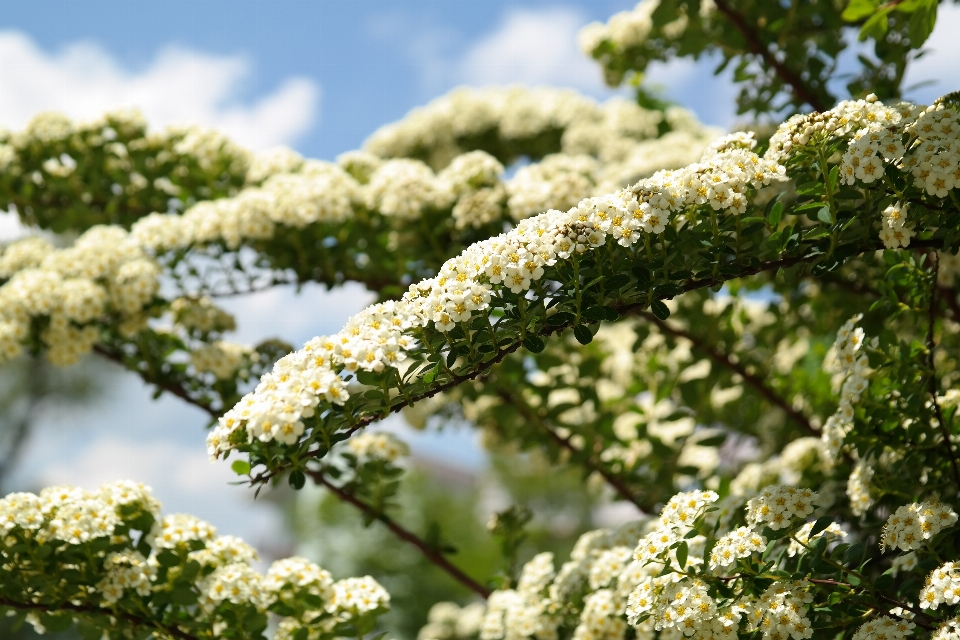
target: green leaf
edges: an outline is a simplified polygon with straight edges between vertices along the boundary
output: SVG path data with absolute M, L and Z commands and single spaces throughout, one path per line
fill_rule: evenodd
M 849 22 L 856 22 L 872 14 L 879 6 L 881 0 L 851 0 L 846 8 L 841 15 L 842 19 Z
M 604 286 L 607 291 L 613 291 L 618 290 L 630 282 L 630 277 L 626 274 L 617 274 L 604 280 Z
M 828 516 L 822 516 L 816 520 L 808 537 L 812 538 L 825 530 L 833 521 L 832 517 Z
M 670 311 L 668 307 L 662 301 L 656 300 L 651 303 L 651 311 L 658 319 L 662 320 L 666 320 L 670 315 Z
M 245 460 L 236 460 L 231 464 L 231 469 L 238 475 L 249 475 L 251 470 L 251 466 L 249 462 Z
M 433 382 L 438 374 L 440 369 L 439 363 L 438 363 L 432 368 L 424 375 L 423 379 L 426 384 L 429 384 Z
M 77 630 L 82 640 L 101 640 L 104 634 L 103 630 L 96 626 L 88 620 L 81 620 L 77 626 Z
M 598 322 L 606 319 L 606 313 L 603 307 L 590 307 L 582 311 L 581 317 L 593 321 Z
M 844 554 L 843 559 L 844 564 L 857 564 L 862 557 L 865 551 L 865 545 L 861 542 L 849 547 Z
M 880 10 L 867 20 L 862 27 L 858 37 L 859 41 L 864 41 L 869 38 L 879 41 L 883 40 L 888 30 L 888 15 L 891 9 L 885 8 Z
M 447 367 L 453 367 L 456 361 L 460 354 L 460 347 L 454 347 L 449 350 L 446 356 L 446 361 Z
M 649 283 L 651 278 L 649 270 L 645 267 L 641 266 L 636 266 L 631 269 L 632 274 L 637 278 L 639 284 L 645 286 Z
M 675 283 L 669 283 L 667 284 L 660 285 L 654 288 L 654 293 L 658 298 L 665 299 L 669 299 L 681 294 L 684 293 L 683 287 Z
M 171 593 L 171 601 L 176 604 L 185 605 L 190 605 L 196 603 L 198 599 L 197 595 L 190 587 L 176 587 Z
M 682 569 L 686 567 L 686 563 L 688 555 L 688 545 L 686 541 L 682 541 L 679 545 L 676 550 L 676 555 L 679 567 Z
M 582 324 L 574 327 L 574 335 L 578 342 L 583 345 L 589 344 L 593 339 L 593 335 L 587 326 Z
M 933 31 L 936 23 L 937 15 L 937 3 L 933 2 L 911 14 L 908 25 L 908 32 L 911 48 L 918 49 L 924 44 Z
M 529 351 L 533 353 L 541 353 L 545 347 L 545 342 L 538 336 L 530 334 L 526 336 L 523 342 L 523 346 Z
M 176 566 L 179 562 L 179 558 L 176 554 L 169 550 L 165 550 L 156 555 L 158 563 L 162 566 L 167 567 Z
M 721 435 L 714 436 L 701 440 L 695 441 L 698 446 L 710 447 L 714 447 L 722 445 L 726 441 L 727 435 L 725 434 L 719 434 Z
M 297 469 L 292 471 L 291 470 L 288 480 L 289 484 L 293 489 L 298 490 L 302 489 L 304 487 L 306 479 L 304 472 L 301 470 Z
M 832 222 L 830 211 L 828 207 L 825 206 L 818 210 L 817 219 L 827 224 L 831 224 Z

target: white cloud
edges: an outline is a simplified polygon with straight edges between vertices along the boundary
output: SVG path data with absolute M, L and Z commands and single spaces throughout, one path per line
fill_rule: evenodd
M 173 46 L 163 48 L 146 68 L 135 71 L 126 68 L 99 45 L 89 42 L 73 43 L 54 53 L 44 51 L 27 35 L 12 30 L 0 34 L 0 124 L 13 129 L 22 128 L 37 112 L 57 110 L 76 118 L 89 118 L 122 106 L 134 106 L 141 109 L 153 127 L 179 123 L 193 123 L 213 127 L 229 135 L 240 144 L 253 148 L 292 143 L 314 124 L 320 89 L 311 79 L 290 77 L 271 93 L 251 101 L 241 101 L 240 91 L 251 72 L 250 62 L 242 56 L 218 56 Z
M 903 85 L 905 89 L 922 82 L 933 81 L 929 84 L 907 92 L 907 98 L 923 103 L 929 103 L 941 95 L 960 89 L 960 67 L 957 63 L 960 58 L 960 40 L 957 36 L 960 31 L 960 7 L 944 3 L 939 6 L 936 27 L 924 47 L 928 52 L 909 66 Z
M 578 48 L 576 37 L 579 30 L 588 21 L 581 12 L 567 7 L 553 7 L 542 10 L 514 9 L 507 11 L 498 29 L 473 44 L 460 61 L 458 72 L 459 79 L 470 84 L 498 84 L 521 83 L 531 85 L 557 85 L 574 87 L 591 93 L 606 92 L 599 66 L 587 58 Z

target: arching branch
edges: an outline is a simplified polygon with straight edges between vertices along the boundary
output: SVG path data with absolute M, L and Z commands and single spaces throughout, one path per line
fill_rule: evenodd
M 322 471 L 306 469 L 305 473 L 318 484 L 325 487 L 339 499 L 353 506 L 369 517 L 382 523 L 398 538 L 417 548 L 427 560 L 444 571 L 461 584 L 486 599 L 492 591 L 470 577 L 454 565 L 438 550 L 412 532 L 398 524 L 387 515 L 367 504 L 345 489 L 337 486 L 328 480 Z
M 705 355 L 717 364 L 737 374 L 758 393 L 769 402 L 782 410 L 790 420 L 799 426 L 811 436 L 820 436 L 820 431 L 814 428 L 807 417 L 801 412 L 795 409 L 760 377 L 747 371 L 743 365 L 733 360 L 730 355 L 715 347 L 708 344 L 701 338 L 687 331 L 677 328 L 646 311 L 637 311 L 636 314 L 657 327 L 663 332 L 676 337 L 688 340 L 694 348 Z
M 812 107 L 816 111 L 825 111 L 831 107 L 825 104 L 798 74 L 779 61 L 776 56 L 767 45 L 762 42 L 758 33 L 748 24 L 743 16 L 738 12 L 725 0 L 714 0 L 717 10 L 725 16 L 741 34 L 746 42 L 751 52 L 760 57 L 767 66 L 771 68 L 784 83 L 790 86 L 796 98 Z
M 103 344 L 95 344 L 93 351 L 99 355 L 137 373 L 144 381 L 155 386 L 160 389 L 169 393 L 204 411 L 214 419 L 220 416 L 221 412 L 211 407 L 208 403 L 193 397 L 184 389 L 180 386 L 161 381 L 149 372 L 137 368 L 121 353 Z
M 496 386 L 494 391 L 500 399 L 516 409 L 524 419 L 534 425 L 560 447 L 575 455 L 582 455 L 584 451 L 574 446 L 570 439 L 562 436 L 553 428 L 545 422 L 535 409 L 529 406 L 523 399 L 506 387 Z M 654 510 L 654 506 L 643 499 L 641 494 L 628 486 L 623 479 L 613 473 L 591 455 L 587 455 L 581 462 L 585 468 L 602 476 L 607 483 L 625 500 L 633 504 L 642 511 L 650 513 Z
M 936 343 L 934 334 L 935 324 L 936 295 L 938 290 L 937 281 L 939 270 L 939 262 L 935 252 L 932 252 L 933 270 L 929 304 L 927 345 L 928 349 L 928 362 L 930 369 L 929 388 L 935 413 L 944 441 L 944 447 L 951 464 L 952 470 L 957 487 L 960 493 L 960 466 L 951 439 L 951 434 L 938 399 L 939 392 L 935 360 Z
M 71 602 L 55 603 L 29 602 L 19 602 L 6 598 L 0 597 L 0 605 L 23 611 L 42 611 L 46 612 L 61 611 L 84 613 L 120 619 L 138 626 L 159 631 L 181 640 L 199 640 L 198 637 L 183 631 L 178 627 L 171 625 L 165 625 L 149 619 L 127 612 L 119 612 L 114 610 L 92 605 L 75 604 Z

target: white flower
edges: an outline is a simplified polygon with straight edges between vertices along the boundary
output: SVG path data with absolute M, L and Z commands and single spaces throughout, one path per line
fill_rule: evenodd
M 919 596 L 921 608 L 935 610 L 942 604 L 953 606 L 960 603 L 960 565 L 954 562 L 947 562 L 929 574 Z
M 764 488 L 757 497 L 750 499 L 747 503 L 747 521 L 755 526 L 764 525 L 774 530 L 778 530 L 790 526 L 796 518 L 804 518 L 812 514 L 819 497 L 817 493 L 807 489 L 800 489 L 783 485 L 777 485 Z
M 767 544 L 766 538 L 748 527 L 741 527 L 720 538 L 712 550 L 710 558 L 710 568 L 726 567 L 735 563 L 736 559 L 748 557 L 754 553 L 764 551 Z
M 881 540 L 881 549 L 899 549 L 903 551 L 911 551 L 920 548 L 925 540 L 929 540 L 940 532 L 956 523 L 958 518 L 957 513 L 947 504 L 936 502 L 922 502 L 901 506 L 889 517 L 883 529 Z

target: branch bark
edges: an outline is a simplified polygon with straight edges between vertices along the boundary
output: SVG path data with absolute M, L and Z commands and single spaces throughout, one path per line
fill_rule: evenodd
M 930 369 L 930 376 L 928 385 L 936 415 L 944 440 L 944 444 L 950 462 L 957 487 L 960 493 L 960 466 L 951 439 L 951 435 L 938 400 L 938 385 L 935 361 L 935 354 L 936 346 L 934 334 L 936 313 L 936 295 L 938 290 L 937 281 L 939 269 L 939 262 L 936 252 L 931 252 L 930 255 L 933 262 L 933 269 L 928 318 L 928 361 Z
M 187 391 L 181 387 L 161 382 L 147 372 L 141 371 L 129 366 L 123 355 L 102 344 L 96 344 L 93 349 L 95 353 L 105 358 L 132 370 L 140 376 L 144 381 L 157 387 L 199 408 L 215 419 L 220 418 L 221 412 L 211 407 L 207 404 L 195 398 L 191 397 Z
M 68 611 L 80 613 L 88 613 L 121 619 L 148 628 L 160 631 L 180 640 L 199 640 L 198 637 L 185 632 L 174 626 L 169 626 L 129 613 L 116 611 L 92 605 L 79 605 L 68 602 L 53 604 L 30 602 L 19 602 L 6 598 L 0 597 L 0 606 L 4 606 L 19 610 L 42 611 L 48 612 L 55 611 Z
M 330 482 L 321 471 L 305 469 L 305 473 L 316 483 L 325 487 L 341 500 L 353 506 L 363 513 L 385 525 L 395 536 L 417 548 L 426 559 L 447 573 L 461 584 L 484 598 L 488 597 L 492 591 L 474 580 L 446 559 L 441 552 L 430 545 L 424 540 L 412 532 L 396 523 L 387 515 L 376 510 L 348 491 Z
M 819 430 L 815 429 L 805 415 L 791 406 L 786 400 L 770 387 L 758 375 L 749 373 L 743 365 L 733 360 L 730 355 L 714 347 L 707 344 L 699 337 L 687 331 L 674 327 L 645 310 L 634 313 L 652 323 L 665 333 L 688 340 L 696 349 L 704 354 L 716 363 L 736 373 L 770 403 L 778 407 L 795 423 L 811 436 L 820 436 Z
M 777 59 L 775 55 L 766 44 L 762 42 L 758 33 L 748 25 L 744 17 L 740 14 L 725 0 L 715 0 L 716 9 L 725 16 L 743 36 L 751 52 L 760 57 L 780 78 L 786 84 L 790 86 L 796 98 L 812 107 L 816 111 L 825 111 L 829 108 L 803 80 L 800 76 Z
M 582 454 L 582 450 L 575 447 L 569 438 L 565 438 L 544 422 L 534 409 L 530 407 L 527 403 L 507 389 L 502 387 L 496 387 L 495 391 L 503 401 L 515 407 L 526 420 L 535 424 L 558 445 L 574 454 Z M 646 513 L 651 513 L 655 506 L 642 500 L 620 477 L 612 473 L 592 457 L 588 456 L 582 463 L 588 470 L 600 474 L 611 487 L 624 499 L 630 502 Z

